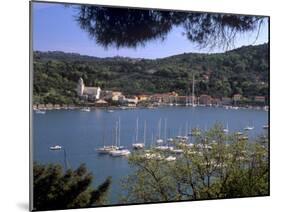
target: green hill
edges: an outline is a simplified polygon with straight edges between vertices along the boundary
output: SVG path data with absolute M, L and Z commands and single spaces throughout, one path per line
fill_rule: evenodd
M 137 59 L 124 57 L 101 58 L 81 55 L 76 53 L 52 52 L 44 52 L 34 51 L 34 103 L 55 103 L 62 104 L 79 103 L 75 90 L 78 79 L 82 76 L 87 86 L 99 86 L 103 89 L 116 90 L 122 91 L 125 94 L 139 94 L 144 93 L 148 94 L 175 91 L 183 95 L 191 93 L 192 74 L 195 74 L 196 84 L 195 95 L 208 94 L 214 97 L 220 97 L 231 96 L 236 93 L 240 93 L 244 96 L 251 98 L 258 95 L 268 96 L 269 67 L 268 54 L 268 44 L 253 46 L 246 46 L 223 53 L 209 54 L 187 53 L 154 60 L 138 58 Z

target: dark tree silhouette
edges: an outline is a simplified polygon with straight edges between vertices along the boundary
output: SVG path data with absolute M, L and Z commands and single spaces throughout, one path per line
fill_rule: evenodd
M 180 12 L 149 9 L 118 8 L 84 5 L 78 7 L 79 14 L 76 18 L 81 28 L 88 32 L 89 36 L 95 39 L 97 43 L 105 47 L 111 46 L 120 47 L 136 47 L 140 45 L 144 45 L 149 41 L 156 39 L 160 39 L 164 40 L 174 26 L 181 26 L 183 29 L 183 34 L 187 39 L 196 44 L 201 48 L 212 48 L 217 47 L 227 49 L 234 47 L 234 42 L 236 37 L 239 33 L 252 32 L 256 31 L 258 37 L 260 26 L 266 21 L 266 17 L 258 16 L 237 15 L 191 12 Z
M 71 208 L 89 207 L 91 206 L 105 203 L 106 199 L 106 195 L 111 183 L 111 179 L 109 178 L 104 181 L 97 189 L 92 188 L 91 184 L 93 177 L 91 173 L 87 170 L 84 164 L 75 170 L 68 169 L 64 174 L 62 167 L 56 164 L 42 165 L 35 163 L 33 176 L 34 176 L 34 186 L 33 191 L 34 201 L 34 210 L 53 210 Z

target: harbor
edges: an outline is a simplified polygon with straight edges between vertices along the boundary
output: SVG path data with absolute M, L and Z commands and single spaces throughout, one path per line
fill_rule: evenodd
M 168 161 L 172 161 L 181 154 L 181 150 L 176 148 L 173 142 L 177 140 L 189 145 L 193 145 L 193 141 L 192 134 L 200 131 L 204 132 L 214 126 L 214 124 L 219 123 L 224 127 L 224 132 L 230 134 L 235 133 L 245 139 L 251 141 L 256 138 L 265 134 L 268 129 L 268 112 L 263 110 L 243 109 L 227 109 L 223 107 L 198 107 L 163 106 L 152 109 L 146 108 L 137 108 L 129 110 L 114 108 L 111 113 L 107 109 L 95 108 L 91 108 L 89 112 L 82 111 L 81 109 L 65 110 L 49 110 L 44 114 L 34 112 L 34 160 L 43 163 L 59 163 L 64 166 L 67 164 L 68 168 L 77 168 L 80 164 L 85 163 L 95 176 L 96 183 L 101 183 L 107 176 L 112 176 L 113 182 L 110 192 L 110 200 L 114 203 L 118 203 L 118 197 L 121 191 L 120 181 L 133 171 L 127 160 L 128 155 L 137 149 L 144 149 L 146 158 L 158 157 L 148 152 L 152 148 L 171 152 L 164 159 Z M 101 150 L 105 150 L 104 154 Z

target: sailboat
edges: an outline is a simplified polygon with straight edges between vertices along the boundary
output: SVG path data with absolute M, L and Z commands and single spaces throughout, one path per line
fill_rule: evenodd
M 186 104 L 184 105 L 189 106 L 190 104 L 189 103 L 188 96 L 186 96 Z
M 227 122 L 226 128 L 223 129 L 224 134 L 225 133 L 228 133 L 229 131 L 228 127 L 228 123 Z
M 96 151 L 101 154 L 107 154 L 108 153 L 108 149 L 105 145 L 105 131 L 104 133 L 105 130 L 103 125 L 103 136 L 102 134 L 103 147 L 97 148 Z
M 169 145 L 161 145 L 162 143 L 164 143 L 164 140 L 166 141 L 166 129 L 167 129 L 167 119 L 166 118 L 164 123 L 164 140 L 161 139 L 159 139 L 156 141 L 157 142 L 157 144 L 161 144 L 154 149 L 157 149 L 157 150 L 163 150 L 163 151 L 167 151 L 167 150 L 173 150 L 173 147 L 170 147 Z M 161 132 L 161 124 L 159 124 L 159 138 L 160 138 L 161 135 L 160 133 Z M 159 140 L 161 140 L 162 142 L 159 143 Z M 161 120 L 161 119 L 160 119 Z M 161 122 L 160 122 L 161 123 Z M 157 141 L 158 141 L 158 142 Z
M 189 140 L 188 139 L 188 122 L 186 122 L 185 127 L 185 136 L 182 136 L 182 139 L 185 141 Z
M 116 125 L 115 132 L 116 130 L 115 136 L 115 140 L 117 147 L 117 149 L 115 150 L 113 150 L 109 152 L 111 156 L 116 157 L 122 156 L 126 156 L 130 154 L 130 152 L 127 148 L 126 150 L 122 145 L 121 147 L 121 125 L 120 116 L 117 123 L 116 121 Z
M 184 141 L 187 141 L 188 139 L 187 133 L 186 135 L 182 135 L 182 127 L 179 128 L 179 133 L 178 134 L 175 138 L 176 141 L 182 141 L 180 142 Z
M 183 135 L 182 136 L 181 131 L 180 129 L 179 134 L 180 135 L 176 136 L 175 141 L 177 141 L 177 145 L 180 146 L 185 146 L 187 144 L 188 138 L 188 122 L 186 122 L 185 127 L 185 135 Z M 171 148 L 173 149 L 170 149 L 172 153 L 176 154 L 180 154 L 184 152 L 183 151 L 182 149 Z
M 96 151 L 100 154 L 107 154 L 111 152 L 112 151 L 117 150 L 117 147 L 113 145 L 111 146 L 104 146 L 96 149 Z
M 99 148 L 96 149 L 96 151 L 100 154 L 109 154 L 111 151 L 116 150 L 117 150 L 117 146 L 112 144 L 113 145 L 110 145 L 106 146 L 105 143 L 105 131 L 103 127 L 103 139 L 102 137 L 103 142 L 103 146 Z M 112 133 L 113 135 L 113 132 Z M 112 137 L 113 139 L 113 136 Z
M 143 143 L 139 142 L 138 141 L 138 119 L 137 117 L 136 124 L 136 134 L 135 143 L 132 144 L 132 145 L 134 149 L 143 149 L 145 146 L 146 128 L 146 120 L 144 123 L 144 141 Z
M 175 97 L 175 104 L 173 105 L 178 106 L 179 106 L 178 102 L 177 101 L 177 97 Z
M 249 131 L 254 129 L 254 126 L 252 125 L 247 125 L 244 129 L 245 131 Z
M 171 98 L 169 98 L 169 104 L 167 105 L 172 106 L 173 106 L 173 104 L 171 100 Z
M 191 136 L 197 136 L 201 135 L 201 131 L 197 126 L 195 129 L 194 127 L 188 135 Z
M 161 144 L 165 141 L 162 139 L 161 138 L 161 123 L 162 119 L 160 117 L 158 124 L 158 139 L 156 141 L 157 144 Z

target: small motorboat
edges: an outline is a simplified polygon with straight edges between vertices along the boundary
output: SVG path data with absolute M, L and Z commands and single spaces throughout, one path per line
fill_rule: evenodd
M 269 125 L 263 125 L 263 129 L 268 129 L 269 127 Z
M 243 135 L 243 133 L 239 131 L 234 134 L 240 136 Z
M 137 150 L 138 149 L 142 149 L 146 146 L 145 145 L 144 143 L 134 143 L 133 145 L 132 143 L 132 147 Z
M 183 141 L 187 141 L 188 140 L 188 136 L 176 136 L 176 140 Z
M 82 108 L 81 111 L 84 112 L 90 112 L 90 108 L 88 107 L 84 108 Z
M 224 133 L 228 133 L 230 131 L 226 128 L 224 129 L 223 130 Z
M 156 142 L 157 144 L 161 144 L 165 141 L 162 139 L 157 139 Z
M 58 145 L 54 145 L 56 146 L 52 146 L 51 145 L 50 150 L 58 150 L 62 149 L 62 146 Z
M 165 160 L 169 162 L 177 160 L 176 159 L 176 157 L 172 156 L 168 156 Z
M 35 110 L 35 113 L 38 114 L 46 114 L 46 111 L 44 110 Z
M 170 151 L 174 152 L 172 153 L 178 154 L 182 154 L 184 151 L 181 149 L 174 149 Z
M 167 141 L 169 142 L 173 142 L 174 139 L 172 138 L 168 138 Z
M 249 131 L 254 129 L 254 126 L 247 126 L 243 129 L 246 131 Z
M 158 146 L 154 148 L 161 151 L 172 151 L 173 149 L 173 147 L 165 146 Z
M 248 136 L 239 136 L 238 139 L 241 140 L 248 140 Z
M 155 153 L 145 153 L 144 156 L 145 159 L 150 159 L 148 160 L 152 159 L 157 160 L 161 160 L 165 158 L 159 154 Z

